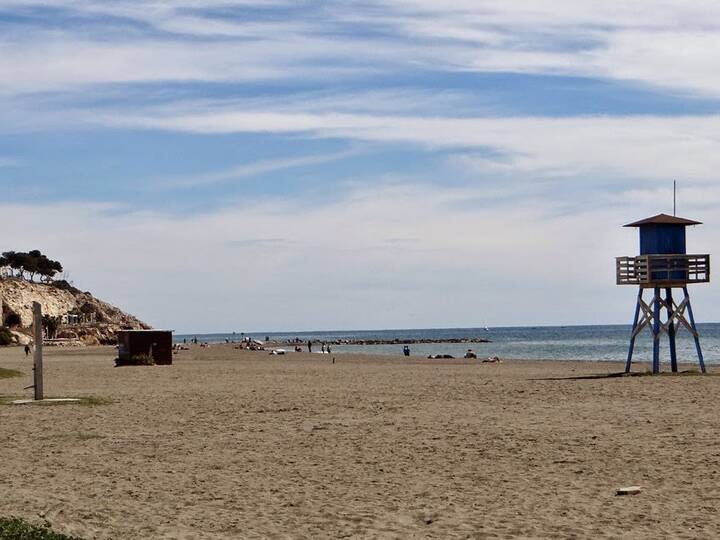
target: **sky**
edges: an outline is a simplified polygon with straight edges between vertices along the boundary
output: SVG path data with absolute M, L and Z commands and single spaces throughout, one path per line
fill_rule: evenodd
M 69 281 L 156 326 L 183 332 L 266 331 L 630 323 L 634 308 L 635 288 L 615 286 L 615 256 L 638 254 L 637 231 L 620 225 L 662 212 L 672 213 L 672 181 L 678 180 L 678 214 L 706 223 L 688 231 L 688 251 L 711 254 L 719 239 L 720 169 L 720 3 L 701 0 L 582 1 L 384 0 L 306 1 L 256 0 L 0 0 L 0 250 L 41 250 L 64 264 Z M 692 288 L 696 319 L 720 322 L 720 292 L 713 283 Z

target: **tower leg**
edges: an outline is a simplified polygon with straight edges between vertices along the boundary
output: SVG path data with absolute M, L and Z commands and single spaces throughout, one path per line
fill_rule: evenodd
M 660 335 L 660 287 L 654 287 L 653 312 L 653 353 L 652 370 L 653 374 L 660 374 L 660 359 L 659 355 Z
M 638 324 L 639 316 L 641 305 L 643 290 L 641 286 L 639 290 L 634 317 L 628 354 L 625 369 L 625 374 L 630 372 L 633 353 L 636 335 L 635 331 Z
M 698 334 L 690 301 L 686 285 L 683 289 L 684 295 L 687 302 L 687 308 L 691 326 L 693 330 L 693 335 L 696 347 L 700 368 L 702 373 L 706 373 L 706 369 L 705 366 L 702 352 L 699 340 L 699 334 Z
M 665 298 L 668 320 L 668 332 L 671 366 L 671 370 L 674 374 L 678 371 L 677 366 L 676 341 L 676 334 L 673 316 L 674 316 L 673 310 L 674 310 L 673 306 L 672 289 L 668 287 L 665 289 L 666 295 L 666 300 Z

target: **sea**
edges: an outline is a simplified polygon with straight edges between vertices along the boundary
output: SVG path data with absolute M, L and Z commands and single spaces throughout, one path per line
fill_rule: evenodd
M 625 361 L 627 356 L 631 327 L 627 325 L 604 325 L 600 326 L 554 326 L 376 330 L 338 331 L 222 333 L 174 335 L 174 339 L 177 343 L 197 337 L 199 342 L 214 343 L 237 342 L 244 336 L 264 342 L 267 338 L 273 341 L 283 341 L 298 339 L 305 343 L 309 340 L 324 342 L 339 340 L 387 340 L 430 339 L 436 340 L 481 338 L 488 339 L 491 343 L 444 343 L 410 344 L 411 356 L 422 357 L 439 354 L 448 354 L 454 357 L 462 357 L 469 347 L 481 358 L 498 356 L 503 359 L 536 359 L 598 361 Z M 705 323 L 698 325 L 702 349 L 706 364 L 720 364 L 720 323 Z M 401 356 L 403 345 L 398 344 L 384 345 L 332 345 L 332 353 L 362 353 Z M 677 348 L 679 361 L 697 362 L 694 339 L 686 329 L 680 327 L 677 331 Z M 647 328 L 636 339 L 633 361 L 650 361 L 652 356 L 652 335 Z M 661 342 L 661 361 L 669 357 L 667 336 Z

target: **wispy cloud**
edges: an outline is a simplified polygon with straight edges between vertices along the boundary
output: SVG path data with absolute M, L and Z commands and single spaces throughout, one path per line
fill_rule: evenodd
M 288 240 L 281 238 L 247 238 L 249 239 L 237 240 L 227 240 L 226 245 L 231 247 L 250 248 L 282 248 L 288 245 Z
M 152 129 L 210 134 L 251 133 L 304 134 L 315 137 L 340 138 L 358 141 L 391 143 L 402 142 L 437 148 L 482 148 L 495 150 L 490 156 L 467 157 L 464 162 L 479 170 L 568 177 L 583 175 L 614 175 L 637 178 L 683 178 L 702 181 L 716 181 L 720 163 L 720 139 L 716 136 L 720 125 L 720 116 L 660 117 L 656 116 L 584 117 L 553 118 L 533 117 L 490 118 L 486 117 L 464 118 L 366 115 L 328 112 L 324 114 L 244 111 L 221 107 L 215 111 L 204 109 L 197 113 L 118 115 L 105 114 L 95 120 L 116 127 Z
M 0 168 L 9 167 L 15 167 L 20 165 L 20 160 L 17 159 L 17 158 L 5 156 L 0 155 Z
M 619 225 L 654 209 L 652 193 L 639 193 L 631 208 L 623 203 L 624 194 L 618 194 L 602 208 L 578 209 L 574 213 L 550 212 L 565 201 L 536 198 L 451 210 L 469 199 L 483 200 L 482 187 L 455 189 L 397 184 L 361 188 L 330 204 L 299 208 L 291 200 L 261 199 L 243 208 L 176 218 L 159 212 L 110 213 L 104 205 L 0 205 L 8 238 L 23 238 L 24 245 L 52 253 L 61 258 L 77 282 L 157 324 L 187 331 L 312 328 L 395 327 L 407 324 L 407 312 L 417 313 L 417 325 L 526 324 L 558 322 L 572 323 L 626 320 L 627 292 L 613 286 L 613 256 L 635 252 L 636 236 Z M 719 241 L 717 230 L 699 228 L 690 241 L 701 250 Z M 606 299 L 593 310 L 567 314 L 569 305 L 582 306 L 600 296 Z M 685 209 L 701 221 L 712 214 L 687 199 Z M 528 298 L 547 307 L 536 315 L 523 310 Z M 696 309 L 701 310 L 719 294 L 709 290 Z M 588 250 L 588 238 L 594 238 L 601 230 L 603 239 Z M 572 300 L 558 300 L 558 291 L 572 291 Z M 582 254 L 582 263 L 569 264 L 573 254 Z M 532 264 L 532 279 L 528 279 L 528 264 Z
M 194 330 L 408 325 L 407 313 L 418 313 L 417 325 L 624 321 L 623 302 L 607 302 L 591 313 L 584 309 L 593 299 L 624 295 L 613 288 L 612 256 L 635 252 L 635 238 L 617 226 L 667 207 L 669 179 L 682 179 L 681 208 L 693 218 L 708 219 L 720 200 L 715 180 L 720 166 L 720 72 L 715 68 L 720 32 L 720 5 L 707 1 L 611 1 L 365 0 L 341 2 L 201 0 L 6 0 L 1 2 L 0 39 L 0 155 L 1 179 L 33 188 L 26 205 L 0 203 L 6 238 L 58 254 L 81 283 L 159 325 Z M 321 200 L 273 186 L 300 172 L 334 196 Z M 536 93 L 542 80 L 573 86 L 580 77 L 595 93 Z M 636 105 L 648 95 L 679 100 L 674 112 Z M 711 225 L 693 237 L 702 245 L 714 245 L 720 237 Z M 530 301 L 549 306 L 542 314 L 530 315 L 517 308 Z M 703 101 L 708 107 L 690 115 L 683 107 Z M 252 205 L 236 204 L 252 185 Z M 603 94 L 606 87 L 620 96 L 621 106 Z M 568 95 L 581 104 L 574 109 L 563 102 Z M 584 319 L 567 320 L 574 306 Z M 598 108 L 582 107 L 598 97 Z M 587 249 L 600 230 L 603 239 Z M 38 199 L 49 191 L 55 202 Z M 558 290 L 572 291 L 558 302 Z
M 519 0 L 499 3 L 484 1 L 441 3 L 418 0 L 353 1 L 337 5 L 331 3 L 296 5 L 288 2 L 81 2 L 59 0 L 52 2 L 5 2 L 0 9 L 54 8 L 68 14 L 62 31 L 49 32 L 39 23 L 33 33 L 6 23 L 8 28 L 0 42 L 0 67 L 4 75 L 0 90 L 6 93 L 55 90 L 86 85 L 167 81 L 188 82 L 210 82 L 285 79 L 290 77 L 325 78 L 344 65 L 344 70 L 365 69 L 392 74 L 400 67 L 437 71 L 548 73 L 626 80 L 674 90 L 714 96 L 720 95 L 720 75 L 716 74 L 714 52 L 720 44 L 720 7 L 707 1 L 688 3 L 679 0 L 626 2 L 576 2 L 564 0 L 547 4 Z M 33 13 L 28 10 L 28 25 L 32 28 Z M 73 20 L 83 21 L 75 28 Z
M 272 172 L 323 164 L 343 159 L 360 153 L 360 149 L 352 149 L 343 151 L 333 152 L 320 155 L 310 155 L 297 157 L 260 160 L 217 171 L 185 176 L 176 176 L 149 182 L 148 189 L 188 188 L 206 186 L 245 179 Z

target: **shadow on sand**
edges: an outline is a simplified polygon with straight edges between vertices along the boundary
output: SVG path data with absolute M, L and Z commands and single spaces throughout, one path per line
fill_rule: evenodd
M 619 372 L 600 374 L 580 375 L 576 376 L 558 377 L 533 378 L 528 380 L 537 381 L 551 381 L 574 380 L 583 380 L 606 379 L 615 378 L 638 377 L 653 376 L 652 372 L 647 371 L 643 372 L 633 372 L 627 373 L 623 372 Z M 698 376 L 715 376 L 720 375 L 720 373 L 706 373 L 704 374 L 697 370 L 687 370 L 674 373 L 670 372 L 661 372 L 658 376 L 669 377 Z

